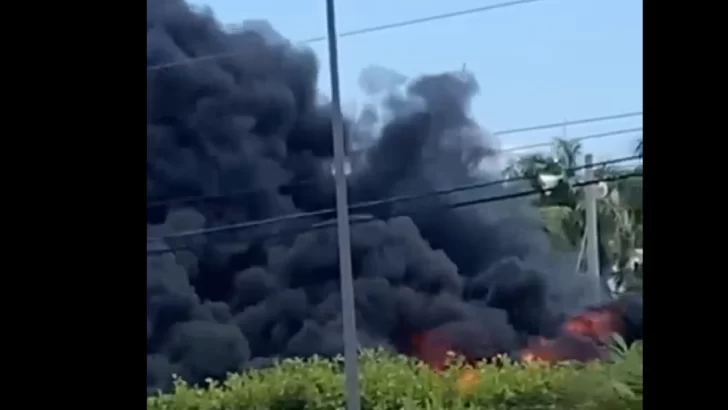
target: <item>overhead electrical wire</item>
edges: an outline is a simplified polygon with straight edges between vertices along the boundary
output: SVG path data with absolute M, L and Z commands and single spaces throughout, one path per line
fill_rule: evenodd
M 579 142 L 588 140 L 597 139 L 618 135 L 643 131 L 643 127 L 634 127 L 636 128 L 622 129 L 595 134 L 591 134 L 579 137 L 571 138 L 567 138 L 566 141 L 573 142 Z M 501 153 L 525 150 L 536 148 L 552 146 L 554 141 L 549 141 L 547 142 L 543 142 L 507 148 L 500 151 Z
M 492 132 L 494 136 L 499 136 L 509 134 L 521 133 L 540 130 L 551 129 L 555 128 L 599 122 L 635 117 L 644 115 L 642 111 L 638 111 L 634 112 L 629 112 L 612 115 L 579 119 L 570 121 L 565 121 L 526 127 L 509 129 L 501 131 Z
M 250 221 L 194 230 L 148 238 L 147 243 L 168 239 L 180 238 L 253 228 L 284 222 L 329 215 L 336 211 L 332 208 L 317 211 L 296 213 L 262 220 Z M 492 181 L 462 185 L 450 188 L 411 195 L 406 195 L 352 204 L 349 208 L 350 211 L 361 211 L 373 207 L 422 199 L 488 187 L 505 183 L 526 180 L 531 178 L 523 176 L 523 177 L 508 178 Z M 565 172 L 573 172 L 592 167 L 596 168 L 642 158 L 640 155 L 635 155 L 594 163 L 588 166 L 584 165 L 567 169 Z
M 298 187 L 318 183 L 320 179 L 312 179 L 297 182 L 289 185 L 266 187 L 260 187 L 234 191 L 217 194 L 212 194 L 152 200 L 147 203 L 147 208 L 151 208 L 164 206 L 188 204 L 240 197 L 265 191 L 267 189 L 278 189 L 282 187 Z M 643 127 L 634 127 L 587 135 L 568 139 L 569 141 L 576 142 L 643 131 Z M 625 118 L 637 116 L 643 114 L 640 112 L 634 112 L 607 116 L 586 118 L 570 122 L 573 124 L 584 124 L 609 120 Z M 559 124 L 548 124 L 530 127 L 494 132 L 493 135 L 500 135 L 512 133 L 516 130 L 538 130 L 554 128 L 564 126 L 564 122 Z M 500 150 L 499 153 L 504 153 L 553 145 L 551 141 L 540 143 L 518 146 Z
M 338 37 L 347 37 L 418 24 L 529 3 L 533 3 L 544 0 L 516 0 L 431 16 L 365 28 L 341 33 Z M 179 238 L 242 229 L 246 229 L 293 220 L 321 216 L 332 213 L 335 209 L 327 209 L 313 212 L 293 214 L 275 218 L 185 232 L 152 238 L 148 238 L 148 243 L 166 239 Z M 414 195 L 402 196 L 350 205 L 351 210 L 420 199 L 438 195 L 443 195 L 515 181 L 527 179 L 522 177 L 461 186 L 443 190 Z M 494 136 L 525 132 L 639 116 L 643 112 L 631 112 L 622 114 L 553 123 L 493 132 Z M 203 201 L 213 199 L 219 199 L 258 192 L 267 188 L 259 188 L 225 194 L 209 195 L 153 201 L 148 203 L 147 207 Z M 521 197 L 547 191 L 550 189 L 531 190 L 518 193 L 451 204 L 446 206 L 446 210 L 476 204 Z M 212 60 L 236 55 L 239 53 L 221 53 L 219 54 L 197 57 L 175 62 L 160 64 L 147 67 L 148 72 L 208 60 Z M 583 136 L 570 139 L 570 141 L 579 141 L 641 131 L 640 127 Z M 551 145 L 551 141 L 509 148 L 499 152 L 507 152 L 540 147 Z M 604 181 L 624 179 L 635 175 L 625 174 L 620 176 L 578 183 L 573 186 L 582 186 Z M 641 158 L 641 156 L 634 156 L 590 165 L 596 167 Z M 311 43 L 326 40 L 325 35 L 304 40 L 303 43 Z M 322 227 L 331 225 L 331 221 L 327 221 L 308 229 L 314 229 L 318 225 Z M 304 181 L 294 185 L 303 185 L 314 181 Z M 573 171 L 586 168 L 582 166 L 568 170 Z M 360 218 L 351 223 L 366 222 Z
M 410 216 L 422 212 L 432 212 L 437 210 L 444 211 L 475 205 L 525 197 L 555 190 L 557 188 L 549 188 L 539 190 L 535 189 L 527 190 L 508 194 L 452 203 L 440 206 L 436 209 L 428 208 L 423 211 L 419 210 L 411 211 L 404 213 L 390 215 L 389 218 L 401 216 Z M 282 231 L 256 237 L 255 240 L 259 240 L 288 235 L 304 233 L 320 229 L 334 227 L 336 223 L 335 219 L 317 223 L 305 228 L 301 228 Z M 613 176 L 593 179 L 572 184 L 572 187 L 582 187 L 596 184 L 604 182 L 614 182 L 642 176 L 642 172 L 632 172 Z M 186 250 L 190 250 L 190 246 L 182 246 L 178 247 L 165 249 L 147 249 L 147 255 L 161 254 Z M 350 224 L 355 224 L 375 221 L 382 218 L 371 216 L 352 218 Z M 159 241 L 164 237 L 159 237 L 154 241 Z
M 530 3 L 535 3 L 545 0 L 514 0 L 452 12 L 438 14 L 436 15 L 369 27 L 340 33 L 338 38 L 354 36 L 375 32 L 408 26 L 426 23 L 434 21 L 478 13 Z M 171 62 L 158 64 L 147 67 L 147 71 L 155 71 L 169 68 L 177 66 L 183 66 L 203 61 L 214 60 L 238 55 L 241 52 L 228 52 L 190 58 L 180 61 Z M 318 36 L 301 41 L 300 43 L 312 43 L 326 40 L 327 36 Z

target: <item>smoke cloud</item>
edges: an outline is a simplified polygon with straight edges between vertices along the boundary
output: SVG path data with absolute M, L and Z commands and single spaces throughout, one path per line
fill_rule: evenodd
M 333 180 L 330 165 L 333 153 L 329 106 L 320 103 L 317 91 L 318 61 L 312 50 L 289 43 L 266 24 L 258 21 L 249 29 L 230 34 L 209 13 L 192 10 L 183 0 L 147 0 L 147 66 L 152 66 L 210 54 L 229 53 L 227 57 L 147 71 L 147 196 L 155 204 L 147 209 L 148 236 L 152 237 L 334 207 Z M 401 204 L 372 207 L 352 216 L 374 216 L 374 221 L 352 225 L 351 237 L 359 339 L 362 346 L 380 346 L 407 353 L 412 335 L 433 330 L 447 333 L 454 343 L 483 357 L 522 348 L 529 337 L 554 335 L 565 317 L 597 302 L 597 286 L 584 275 L 574 273 L 574 255 L 555 255 L 533 209 L 523 200 L 495 202 L 444 212 L 444 204 L 506 193 L 506 187 L 494 186 L 484 189 Z M 148 242 L 147 273 L 147 354 L 149 391 L 169 388 L 173 372 L 192 382 L 224 376 L 226 372 L 265 366 L 278 357 L 338 354 L 343 349 L 336 232 L 330 228 L 291 234 L 333 218 L 333 213 L 320 217 L 277 223 L 262 227 Z M 472 77 L 448 73 L 413 79 L 402 94 L 388 99 L 386 121 L 375 134 L 367 135 L 368 148 L 352 166 L 348 184 L 352 203 L 501 178 L 481 171 L 480 163 L 493 161 L 494 143 L 468 114 L 470 100 L 478 91 Z M 200 195 L 218 196 L 204 201 L 154 202 Z

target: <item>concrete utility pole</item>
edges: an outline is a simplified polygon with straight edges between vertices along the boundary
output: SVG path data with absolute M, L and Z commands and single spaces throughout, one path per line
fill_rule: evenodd
M 335 20 L 335 9 L 334 0 L 326 0 L 327 18 L 327 31 L 330 66 L 332 101 L 332 125 L 334 152 L 334 171 L 336 198 L 338 240 L 342 305 L 343 334 L 345 365 L 345 387 L 347 410 L 360 410 L 360 396 L 358 378 L 358 344 L 355 320 L 355 309 L 350 242 L 350 232 L 347 191 L 347 176 L 345 170 L 345 152 L 346 148 L 340 97 L 338 63 L 337 34 Z
M 588 274 L 593 277 L 599 290 L 601 289 L 600 265 L 598 247 L 598 229 L 597 206 L 597 192 L 598 186 L 594 184 L 584 186 L 586 217 L 585 225 L 586 245 L 586 253 L 588 270 Z M 585 155 L 585 181 L 592 181 L 596 179 L 593 166 L 593 158 L 591 154 Z

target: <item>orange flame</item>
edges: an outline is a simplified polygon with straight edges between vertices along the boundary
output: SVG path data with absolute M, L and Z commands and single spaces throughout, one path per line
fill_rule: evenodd
M 553 362 L 572 360 L 585 361 L 600 359 L 605 356 L 606 350 L 603 345 L 609 336 L 622 331 L 622 321 L 620 311 L 616 303 L 600 308 L 592 309 L 570 318 L 563 324 L 560 335 L 553 339 L 537 338 L 521 351 L 521 359 L 527 361 L 539 360 Z
M 458 390 L 462 393 L 468 392 L 472 390 L 478 383 L 480 379 L 479 373 L 474 369 L 470 367 L 466 367 L 463 371 L 459 377 L 456 384 Z
M 614 333 L 621 333 L 623 329 L 623 313 L 618 304 L 614 303 L 598 308 L 593 308 L 570 318 L 562 325 L 559 335 L 552 339 L 540 337 L 531 340 L 524 349 L 519 352 L 520 359 L 524 361 L 544 361 L 553 363 L 563 361 L 587 361 L 605 358 L 608 351 L 605 345 L 606 339 Z M 436 332 L 416 333 L 412 338 L 412 354 L 436 370 L 443 370 L 449 366 L 455 354 L 452 350 L 452 344 L 447 335 Z M 478 376 L 477 370 L 465 371 L 458 382 L 458 386 L 468 386 L 476 384 Z M 473 364 L 476 359 L 464 355 L 466 363 Z
M 434 369 L 437 370 L 443 370 L 447 367 L 451 350 L 450 351 L 451 344 L 448 338 L 441 334 L 434 332 L 415 334 L 412 338 L 412 345 L 414 355 Z
M 615 310 L 608 307 L 601 309 L 593 309 L 571 318 L 564 324 L 562 331 L 569 334 L 585 336 L 597 340 L 604 340 L 612 334 L 623 330 L 620 324 L 620 318 Z
M 413 350 L 413 354 L 436 371 L 443 371 L 454 363 L 460 354 L 452 350 L 452 344 L 450 340 L 446 335 L 439 332 L 428 332 L 413 335 L 411 342 Z M 465 367 L 455 382 L 455 389 L 461 393 L 465 393 L 471 391 L 479 382 L 480 376 L 477 370 L 471 367 Z

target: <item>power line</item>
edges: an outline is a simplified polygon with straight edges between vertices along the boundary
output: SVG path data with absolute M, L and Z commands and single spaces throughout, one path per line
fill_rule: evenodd
M 302 219 L 330 215 L 336 209 L 326 209 L 316 211 L 291 214 L 261 220 L 238 223 L 209 228 L 205 228 L 149 238 L 147 239 L 148 243 L 160 240 L 179 238 L 254 228 L 261 226 Z M 410 201 L 476 189 L 484 188 L 505 183 L 530 179 L 529 177 L 522 176 L 513 178 L 508 178 L 492 181 L 462 185 L 451 188 L 412 195 L 406 195 L 371 201 L 356 203 L 349 206 L 349 211 L 361 211 L 372 207 Z M 625 157 L 604 161 L 590 165 L 592 167 L 599 167 L 642 158 L 638 155 L 634 156 Z M 586 164 L 565 170 L 565 172 L 574 172 L 587 168 Z
M 582 141 L 602 138 L 611 136 L 618 135 L 635 132 L 639 132 L 643 131 L 643 127 L 635 127 L 637 128 L 624 129 L 601 133 L 596 134 L 592 134 L 574 138 L 567 139 L 567 141 L 574 142 L 578 142 Z M 553 145 L 553 141 L 544 142 L 508 148 L 500 151 L 501 152 L 508 152 L 549 146 Z
M 515 0 L 453 12 L 439 14 L 431 16 L 375 26 L 344 32 L 337 36 L 340 38 L 360 35 L 380 31 L 414 25 L 450 18 L 473 14 L 525 4 L 539 2 L 544 0 Z M 229 52 L 227 53 L 218 53 L 210 55 L 190 58 L 182 61 L 172 62 L 159 64 L 147 67 L 147 71 L 153 71 L 160 70 L 176 66 L 185 65 L 202 61 L 212 60 L 239 55 L 241 52 Z M 327 36 L 318 36 L 301 41 L 301 43 L 312 43 L 326 40 Z
M 359 35 L 391 29 L 398 28 L 430 22 L 445 19 L 484 12 L 499 9 L 530 3 L 534 3 L 543 0 L 517 0 L 493 4 L 459 11 L 440 14 L 436 15 L 380 25 L 346 32 L 342 33 L 339 37 L 346 37 Z M 309 43 L 323 41 L 327 38 L 324 36 L 320 36 L 305 40 L 304 43 Z
M 540 130 L 558 128 L 566 126 L 587 124 L 589 123 L 606 121 L 639 116 L 643 115 L 642 111 L 637 112 L 631 112 L 607 116 L 587 118 L 564 122 L 545 124 L 539 125 L 494 132 L 493 135 L 498 136 L 502 135 L 526 132 Z
M 147 203 L 147 208 L 163 206 L 187 204 L 239 197 L 253 194 L 261 192 L 267 189 L 280 188 L 279 187 L 261 187 L 235 191 L 218 194 L 212 194 L 164 199 L 153 200 Z M 587 135 L 570 139 L 570 141 L 580 141 L 624 134 L 642 131 L 641 127 L 637 128 L 621 129 L 608 132 Z M 572 121 L 575 124 L 583 124 L 637 116 L 643 113 L 629 113 L 598 117 L 588 118 Z M 523 129 L 532 130 L 537 130 L 561 127 L 564 123 L 557 124 L 546 124 L 523 128 L 499 131 L 493 133 L 493 135 L 498 135 L 511 134 Z M 501 152 L 508 152 L 534 148 L 551 145 L 552 142 L 540 143 L 513 147 L 499 151 Z M 297 187 L 318 183 L 320 179 L 312 179 L 301 181 L 288 186 Z
M 400 213 L 389 216 L 391 218 L 402 216 L 410 216 L 422 212 L 432 212 L 435 210 L 445 211 L 480 204 L 520 198 L 554 190 L 557 188 L 549 188 L 540 190 L 534 189 L 496 196 L 489 197 L 466 201 L 462 201 L 440 206 L 435 209 L 430 208 L 419 211 L 409 211 L 405 213 Z M 257 240 L 286 235 L 303 233 L 325 228 L 329 228 L 335 226 L 336 221 L 329 220 L 317 223 L 305 228 L 293 229 L 289 231 L 272 233 L 273 234 L 263 235 Z M 642 172 L 632 172 L 614 176 L 593 179 L 573 184 L 572 187 L 582 187 L 597 184 L 603 182 L 614 182 L 642 176 Z M 147 250 L 147 255 L 161 254 L 190 249 L 186 246 L 174 247 L 176 248 Z M 351 224 L 355 224 L 369 222 L 379 219 L 381 219 L 373 216 L 367 216 L 349 220 Z M 166 237 L 159 237 L 154 240 L 159 240 Z

